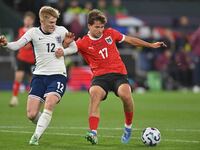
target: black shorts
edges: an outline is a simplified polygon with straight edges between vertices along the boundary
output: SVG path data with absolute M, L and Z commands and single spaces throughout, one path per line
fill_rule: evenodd
M 23 71 L 28 74 L 32 74 L 32 69 L 34 66 L 34 64 L 33 64 L 19 60 L 20 59 L 16 59 L 17 63 L 16 68 L 17 66 L 16 70 L 19 71 Z
M 99 76 L 94 77 L 92 80 L 91 86 L 97 85 L 104 89 L 104 90 L 106 93 L 106 95 L 103 100 L 105 100 L 109 91 L 113 91 L 114 92 L 116 96 L 118 96 L 117 92 L 120 85 L 125 83 L 129 84 L 128 78 L 127 75 L 125 75 L 117 73 L 111 73 L 107 74 Z

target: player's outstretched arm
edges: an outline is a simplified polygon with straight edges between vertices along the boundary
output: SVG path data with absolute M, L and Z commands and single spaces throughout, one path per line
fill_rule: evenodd
M 167 47 L 167 46 L 164 42 L 160 42 L 150 43 L 145 41 L 138 38 L 133 37 L 129 36 L 125 36 L 125 40 L 124 41 L 132 45 L 142 47 L 158 48 L 161 47 Z
M 63 48 L 59 48 L 55 51 L 55 55 L 58 59 L 59 58 L 65 55 L 68 55 L 76 53 L 78 50 L 77 46 L 75 42 L 76 41 L 74 41 L 70 43 L 68 47 L 64 49 Z
M 75 37 L 74 33 L 69 32 L 65 34 L 65 37 L 63 41 L 63 48 L 59 48 L 55 51 L 55 55 L 58 59 L 59 58 L 65 55 L 68 55 L 76 53 L 78 51 L 75 41 L 74 42 Z
M 0 38 L 0 46 L 3 47 L 1 46 L 6 46 L 8 42 L 7 43 L 7 38 L 3 35 L 1 35 Z
M 26 36 L 24 34 L 20 39 L 14 42 L 8 42 L 6 37 L 4 36 L 0 36 L 0 46 L 3 46 L 7 48 L 16 51 L 14 50 L 18 50 L 22 47 L 26 45 L 29 41 L 25 39 L 28 39 L 24 37 Z

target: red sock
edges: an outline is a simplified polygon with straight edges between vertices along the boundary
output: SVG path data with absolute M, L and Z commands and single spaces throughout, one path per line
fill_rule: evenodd
M 30 85 L 27 85 L 26 87 L 26 91 L 29 92 L 30 90 Z
M 131 125 L 132 124 L 133 116 L 133 112 L 125 112 L 125 121 L 126 125 Z
M 17 81 L 14 81 L 13 86 L 12 93 L 13 91 L 13 96 L 18 96 L 20 85 L 21 84 Z
M 94 116 L 90 116 L 89 119 L 89 124 L 90 130 L 97 130 L 99 121 L 99 118 Z

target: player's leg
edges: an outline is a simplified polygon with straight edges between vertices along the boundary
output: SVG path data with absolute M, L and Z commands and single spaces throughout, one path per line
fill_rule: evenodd
M 55 106 L 58 102 L 59 101 L 59 97 L 53 94 L 48 94 L 48 96 L 46 98 L 44 106 L 44 109 L 40 116 L 38 121 L 37 124 L 35 131 L 29 143 L 32 145 L 39 145 L 31 141 L 33 141 L 37 140 L 38 143 L 38 141 L 44 132 L 47 128 L 51 120 L 52 116 L 53 110 Z
M 107 94 L 103 88 L 97 85 L 93 85 L 89 90 L 90 97 L 89 108 L 89 127 L 90 129 L 87 134 L 85 138 L 93 144 L 97 144 L 98 143 L 97 134 L 97 130 L 99 122 L 100 114 L 100 108 L 99 108 L 101 100 L 103 100 L 105 98 L 106 94 Z
M 15 73 L 15 77 L 12 88 L 12 97 L 9 104 L 11 107 L 19 105 L 18 104 L 18 96 L 20 85 L 24 77 L 25 72 L 22 70 L 17 70 Z
M 15 77 L 13 85 L 12 94 L 13 92 L 12 97 L 10 101 L 10 106 L 17 106 L 18 104 L 18 95 L 21 82 L 22 83 L 25 73 L 29 72 L 31 73 L 30 65 L 27 63 L 18 59 L 16 59 L 17 63 L 17 69 L 16 67 Z
M 39 97 L 35 96 L 29 96 L 27 102 L 27 115 L 28 119 L 32 121 L 34 124 L 38 124 L 37 123 L 41 115 L 40 108 L 42 104 L 42 102 L 41 102 Z M 38 145 L 39 143 L 38 144 L 38 139 L 36 137 L 32 137 L 29 143 L 29 144 L 34 145 Z
M 41 109 L 42 101 L 41 103 L 40 98 L 32 96 L 29 96 L 27 102 L 27 115 L 28 119 L 34 123 L 35 124 L 37 124 L 38 121 L 40 116 L 41 116 L 40 107 Z
M 126 83 L 121 84 L 118 88 L 118 92 L 117 93 L 121 100 L 122 100 L 123 104 L 125 119 L 125 123 L 124 132 L 122 136 L 121 141 L 123 143 L 128 143 L 130 139 L 131 135 L 132 121 L 133 117 L 134 107 L 133 107 L 134 105 L 132 96 L 131 91 L 130 85 Z
M 43 102 L 44 104 L 44 95 L 46 90 L 46 86 L 43 81 L 45 80 L 43 76 L 35 75 L 34 75 L 32 80 L 31 83 L 31 89 L 29 93 L 27 104 L 27 117 L 35 124 L 37 124 L 39 119 L 40 118 L 42 113 L 41 114 L 40 109 Z M 38 145 L 38 138 L 37 138 L 34 136 L 32 136 L 31 141 L 30 139 L 29 144 L 34 145 Z
M 32 121 L 35 124 L 37 124 L 39 118 L 41 114 L 40 109 L 41 106 L 44 101 L 44 95 L 46 88 L 46 87 L 43 81 L 44 79 L 41 77 L 37 75 L 34 75 L 32 80 L 31 83 L 31 92 L 30 90 L 27 102 L 27 115 L 28 119 Z
M 48 126 L 51 120 L 53 111 L 56 105 L 59 101 L 63 95 L 65 91 L 66 85 L 66 77 L 62 75 L 51 75 L 53 76 L 49 76 L 45 77 L 45 80 L 47 88 L 45 91 L 44 97 L 45 97 L 44 109 L 37 123 L 37 125 L 34 133 L 29 143 L 30 144 L 32 145 L 38 145 L 38 141 Z M 37 143 L 35 144 L 35 142 L 33 141 L 37 141 Z

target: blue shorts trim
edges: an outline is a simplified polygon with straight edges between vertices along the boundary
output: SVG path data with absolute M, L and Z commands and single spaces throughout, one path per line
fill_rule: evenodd
M 35 95 L 30 95 L 29 93 L 28 98 L 32 98 L 37 99 L 41 102 L 44 103 L 45 101 L 45 100 Z

